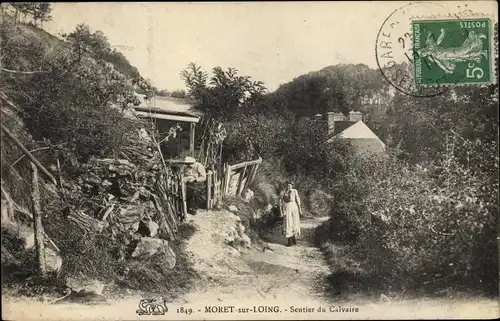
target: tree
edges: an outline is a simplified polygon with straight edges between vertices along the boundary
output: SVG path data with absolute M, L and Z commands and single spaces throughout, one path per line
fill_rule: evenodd
M 40 22 L 40 26 L 42 26 L 43 22 L 49 21 L 53 18 L 50 15 L 52 8 L 52 4 L 45 2 L 21 2 L 17 3 L 12 4 L 16 10 L 16 22 L 19 17 L 20 12 L 23 16 L 23 21 L 25 21 L 28 16 L 31 16 L 35 25 L 38 22 Z
M 357 110 L 361 109 L 364 99 L 376 96 L 387 99 L 388 83 L 382 79 L 382 76 L 378 70 L 371 69 L 367 66 L 362 64 L 349 64 L 347 65 L 337 65 L 324 68 L 318 71 L 299 76 L 292 81 L 279 87 L 271 96 L 275 96 L 282 106 L 290 110 L 296 114 L 297 119 L 304 116 L 311 116 L 318 113 L 323 114 L 329 111 L 333 111 L 345 113 L 353 109 Z M 366 113 L 370 110 L 364 110 Z
M 159 96 L 165 97 L 169 97 L 171 94 L 168 90 L 164 89 L 160 90 L 157 91 L 159 92 L 155 93 Z
M 38 20 L 40 23 L 40 27 L 44 26 L 43 25 L 43 22 L 50 21 L 53 19 L 50 15 L 51 11 L 52 11 L 51 4 L 46 2 L 37 2 L 33 9 L 33 19 L 35 20 L 35 24 Z
M 184 90 L 174 90 L 170 95 L 171 97 L 176 98 L 186 98 L 187 96 Z
M 135 67 L 133 67 L 123 54 L 115 49 L 113 49 L 107 38 L 102 31 L 92 31 L 88 25 L 84 24 L 79 24 L 74 31 L 68 34 L 64 34 L 63 38 L 72 45 L 78 56 L 87 55 L 92 57 L 98 61 L 107 62 L 111 63 L 114 69 L 122 74 L 131 78 L 131 82 L 137 92 L 146 95 L 146 99 L 150 99 L 154 95 L 154 91 L 150 81 L 143 78 Z M 137 99 L 132 103 L 138 104 Z
M 181 73 L 181 77 L 185 81 L 189 97 L 193 99 L 197 102 L 196 107 L 214 117 L 222 119 L 228 119 L 235 115 L 238 111 L 249 111 L 260 101 L 267 91 L 262 81 L 252 81 L 250 76 L 239 76 L 237 69 L 229 67 L 226 72 L 220 67 L 216 67 L 212 69 L 212 77 L 210 77 L 209 84 L 207 85 L 208 74 L 200 69 L 202 68 L 191 62 Z
M 105 54 L 109 54 L 111 51 L 110 45 L 106 36 L 100 31 L 92 32 L 89 26 L 85 24 L 79 24 L 74 31 L 68 34 L 64 34 L 63 37 L 67 41 L 74 45 L 75 47 L 83 53 L 87 54 L 99 59 L 103 57 Z
M 195 63 L 191 62 L 185 69 L 181 71 L 181 77 L 184 81 L 186 85 L 187 91 L 187 95 L 192 98 L 202 101 L 206 90 L 206 85 L 208 74 L 201 70 L 201 66 L 197 66 Z

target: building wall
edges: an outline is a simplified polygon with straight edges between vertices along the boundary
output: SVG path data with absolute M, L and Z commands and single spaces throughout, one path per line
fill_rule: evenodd
M 350 143 L 353 145 L 357 152 L 363 155 L 368 155 L 372 154 L 385 153 L 386 149 L 384 144 L 379 140 L 377 139 L 369 139 L 358 138 L 354 139 L 349 139 Z

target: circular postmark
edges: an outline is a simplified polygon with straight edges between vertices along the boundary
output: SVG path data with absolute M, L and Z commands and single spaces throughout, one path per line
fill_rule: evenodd
M 385 79 L 397 90 L 408 95 L 418 97 L 432 97 L 445 93 L 449 88 L 438 83 L 434 86 L 421 86 L 415 82 L 414 73 L 414 61 L 418 56 L 418 52 L 413 45 L 413 35 L 412 22 L 415 17 L 443 12 L 444 8 L 440 3 L 430 2 L 415 2 L 403 6 L 397 9 L 390 14 L 383 23 L 377 35 L 375 53 L 378 67 Z M 436 68 L 429 64 L 425 68 Z

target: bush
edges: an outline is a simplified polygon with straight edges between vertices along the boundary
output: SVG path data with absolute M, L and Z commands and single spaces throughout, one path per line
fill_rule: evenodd
M 359 161 L 352 170 L 345 174 L 334 188 L 334 203 L 328 237 L 333 240 L 343 231 L 351 236 L 354 257 L 361 263 L 361 267 L 382 285 L 403 288 L 443 287 L 452 286 L 495 293 L 498 289 L 498 259 L 496 233 L 498 206 L 498 181 L 496 176 L 491 176 L 498 162 L 495 144 L 467 141 L 455 135 L 449 141 L 440 159 L 423 166 L 408 165 L 392 157 Z M 473 162 L 459 156 L 465 153 L 480 150 L 479 158 L 486 159 L 495 158 L 490 167 L 471 166 Z

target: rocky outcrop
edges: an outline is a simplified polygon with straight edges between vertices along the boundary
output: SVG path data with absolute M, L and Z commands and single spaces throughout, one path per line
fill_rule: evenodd
M 165 268 L 171 269 L 175 267 L 176 261 L 176 254 L 170 246 L 168 241 L 162 239 L 158 239 L 149 237 L 142 237 L 137 243 L 137 244 L 131 255 L 132 258 L 143 258 L 152 256 L 160 253 L 165 255 L 166 261 L 169 265 Z
M 4 266 L 9 265 L 23 264 L 23 262 L 18 261 L 17 258 L 29 253 L 28 251 L 33 251 L 35 245 L 33 228 L 22 222 L 13 220 L 2 220 L 2 236 L 4 237 L 9 241 L 2 245 L 2 263 Z M 43 251 L 45 262 L 45 270 L 50 273 L 53 272 L 59 272 L 62 266 L 63 261 L 58 248 L 46 237 Z
M 231 213 L 227 215 L 234 219 L 235 223 L 234 225 L 229 227 L 225 232 L 226 234 L 224 238 L 225 242 L 233 247 L 237 248 L 241 247 L 250 248 L 252 244 L 251 240 L 245 233 L 245 227 L 242 225 L 240 217 L 237 216 Z

